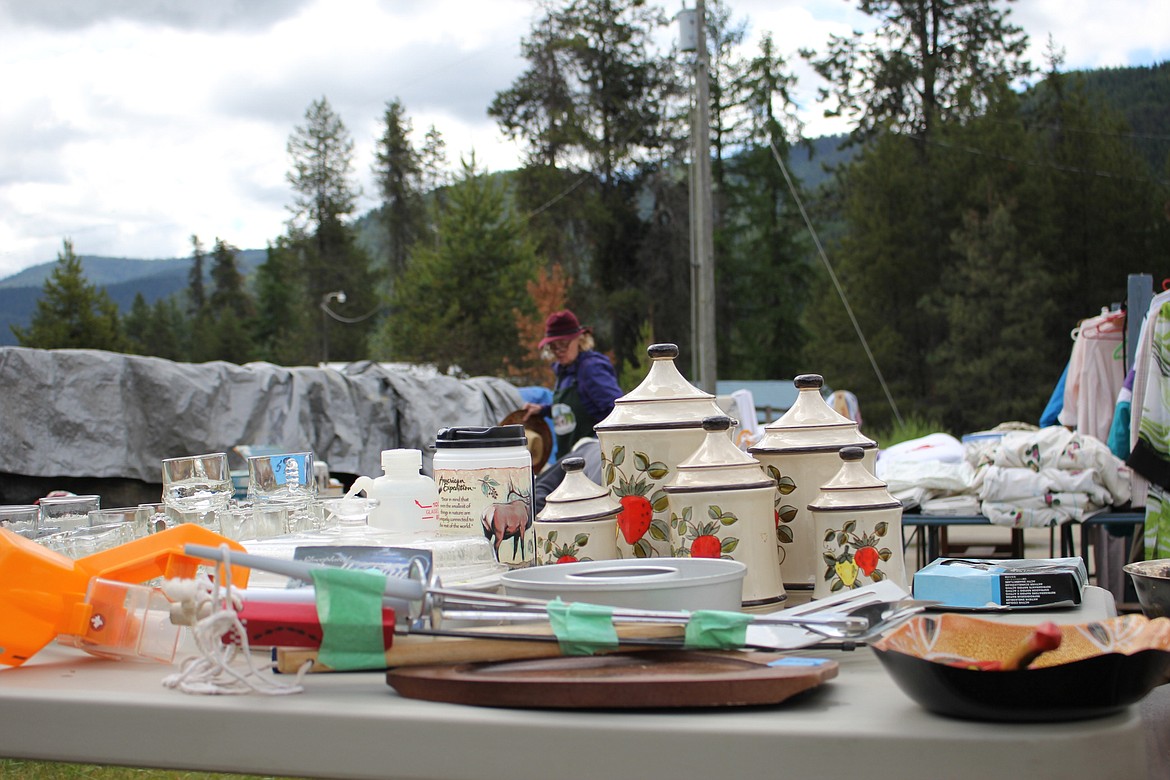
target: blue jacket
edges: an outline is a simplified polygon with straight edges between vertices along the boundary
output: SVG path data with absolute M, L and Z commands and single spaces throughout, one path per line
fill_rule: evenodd
M 607 356 L 594 350 L 580 352 L 575 362 L 566 366 L 556 363 L 552 366 L 557 378 L 553 391 L 576 383 L 584 408 L 597 423 L 605 419 L 613 409 L 615 400 L 623 395 L 617 380 L 615 369 Z

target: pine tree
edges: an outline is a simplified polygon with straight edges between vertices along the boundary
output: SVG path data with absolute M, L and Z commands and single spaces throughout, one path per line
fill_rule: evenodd
M 499 181 L 477 171 L 473 160 L 464 163 L 462 177 L 448 192 L 448 205 L 439 216 L 438 247 L 417 244 L 392 299 L 391 312 L 377 340 L 382 358 L 434 364 L 442 370 L 457 368 L 470 375 L 502 373 L 505 363 L 519 364 L 528 350 L 516 328 L 516 310 L 533 317 L 533 303 L 526 291 L 526 284 L 535 279 L 540 264 L 520 218 L 514 212 Z
M 257 303 L 255 338 L 260 358 L 279 365 L 300 365 L 312 362 L 320 353 L 320 334 L 315 327 L 319 320 L 320 314 L 308 306 L 299 256 L 303 250 L 285 236 L 268 245 L 266 261 L 257 268 L 255 284 Z
M 369 256 L 357 243 L 350 219 L 360 191 L 351 180 L 354 144 L 343 122 L 334 112 L 324 97 L 307 108 L 305 124 L 295 128 L 287 144 L 293 167 L 287 177 L 295 192 L 288 238 L 297 251 L 298 271 L 303 277 L 305 297 L 303 312 L 319 314 L 321 304 L 330 293 L 346 292 L 347 308 L 355 314 L 344 327 L 330 328 L 328 357 L 333 360 L 354 360 L 366 357 L 366 337 L 382 307 L 378 293 L 379 275 L 371 269 Z M 324 336 L 322 332 L 318 356 L 324 357 Z M 321 328 L 330 326 L 321 320 Z
M 88 282 L 85 276 L 80 258 L 74 254 L 72 240 L 65 239 L 55 267 L 45 282 L 28 328 L 10 327 L 21 346 L 45 349 L 74 348 L 87 348 L 114 351 L 121 351 L 125 346 L 117 307 L 105 291 Z
M 383 121 L 384 131 L 377 144 L 373 171 L 381 196 L 381 217 L 389 240 L 388 269 L 391 282 L 402 272 L 410 247 L 421 233 L 424 212 L 421 197 L 422 158 L 409 139 L 412 127 L 401 102 L 396 99 L 387 103 Z
M 217 236 L 213 250 L 211 271 L 212 289 L 207 308 L 212 348 L 211 354 L 216 359 L 239 363 L 248 362 L 256 357 L 251 327 L 255 312 L 255 304 L 245 286 L 245 279 L 238 269 L 236 258 L 238 250 Z
M 192 257 L 192 265 L 189 272 L 188 295 L 191 316 L 197 316 L 202 310 L 206 303 L 205 282 L 205 270 L 204 266 L 205 254 L 202 244 L 198 236 L 193 234 L 190 238 L 193 250 Z

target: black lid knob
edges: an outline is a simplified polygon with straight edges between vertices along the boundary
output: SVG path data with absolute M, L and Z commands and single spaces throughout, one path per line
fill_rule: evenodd
M 567 473 L 571 472 L 582 471 L 585 465 L 585 458 L 578 456 L 571 456 L 563 459 L 560 462 L 563 471 Z
M 667 358 L 672 359 L 677 358 L 680 350 L 676 344 L 667 343 L 651 344 L 647 349 L 648 356 L 653 359 L 663 359 Z
M 731 427 L 732 421 L 730 417 L 722 415 L 710 416 L 703 419 L 702 426 L 705 431 L 726 431 Z
M 865 451 L 861 446 L 845 446 L 839 452 L 840 458 L 845 462 L 859 461 L 864 457 Z
M 793 381 L 796 388 L 799 389 L 811 388 L 820 389 L 824 384 L 824 380 L 822 376 L 818 374 L 803 374 L 795 377 Z

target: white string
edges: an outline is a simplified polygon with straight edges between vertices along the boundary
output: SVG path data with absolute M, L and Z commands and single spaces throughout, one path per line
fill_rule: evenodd
M 230 555 L 228 545 L 221 545 L 223 564 L 218 570 L 223 575 L 212 582 L 205 571 L 200 571 L 194 580 L 168 580 L 164 585 L 164 592 L 176 602 L 172 615 L 173 622 L 191 625 L 198 655 L 187 658 L 181 664 L 180 671 L 163 679 L 163 685 L 190 694 L 215 695 L 236 695 L 254 693 L 269 695 L 286 695 L 304 692 L 301 682 L 312 663 L 305 663 L 291 682 L 280 681 L 261 672 L 272 672 L 275 662 L 258 667 L 253 660 L 246 631 L 237 614 L 243 600 L 232 590 Z M 243 664 L 236 663 L 242 657 Z

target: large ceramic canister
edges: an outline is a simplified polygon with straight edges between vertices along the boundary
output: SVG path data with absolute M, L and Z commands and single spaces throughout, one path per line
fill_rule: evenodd
M 886 484 L 878 479 L 863 465 L 864 449 L 855 445 L 839 450 L 839 472 L 822 486 L 816 499 L 807 506 L 813 518 L 820 557 L 820 570 L 813 592 L 813 598 L 825 597 L 844 589 L 857 588 L 886 579 L 908 588 L 902 542 L 902 504 L 886 490 Z
M 786 587 L 793 590 L 813 589 L 820 567 L 821 555 L 807 506 L 817 495 L 821 486 L 837 473 L 841 464 L 837 453 L 845 446 L 861 446 L 865 452 L 863 461 L 872 473 L 876 464 L 877 444 L 860 433 L 857 423 L 833 410 L 820 394 L 824 383 L 821 375 L 805 374 L 793 379 L 798 395 L 792 407 L 780 418 L 766 426 L 761 441 L 748 449 L 777 483 L 775 501 L 776 540 Z
M 623 506 L 618 518 L 618 558 L 670 557 L 668 497 L 663 488 L 673 475 L 678 464 L 696 450 L 706 436 L 701 426 L 704 418 L 722 414 L 713 395 L 699 390 L 684 379 L 674 362 L 679 352 L 675 344 L 653 344 L 646 349 L 652 362 L 646 377 L 633 391 L 616 400 L 614 411 L 594 427 L 601 445 L 605 485 Z
M 592 481 L 584 472 L 585 460 L 578 456 L 570 456 L 559 461 L 558 466 L 564 470 L 564 477 L 560 485 L 547 496 L 544 507 L 536 517 L 536 561 L 538 565 L 584 561 L 611 560 L 617 558 L 617 514 L 622 508 L 607 489 Z
M 680 462 L 673 478 L 664 488 L 669 498 L 672 555 L 676 557 L 734 559 L 746 565 L 747 571 L 743 586 L 743 606 L 747 608 L 773 606 L 786 598 L 774 535 L 773 495 L 776 487 L 757 461 L 736 446 L 730 436 L 731 418 L 721 415 L 703 420 L 704 440 L 692 455 Z

